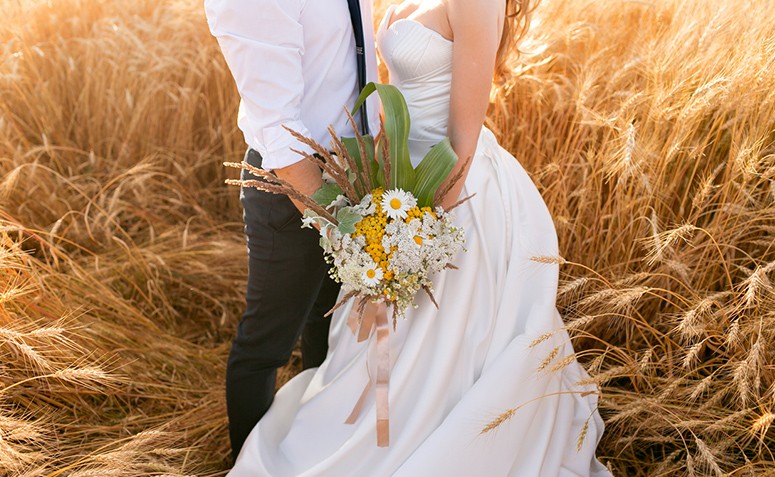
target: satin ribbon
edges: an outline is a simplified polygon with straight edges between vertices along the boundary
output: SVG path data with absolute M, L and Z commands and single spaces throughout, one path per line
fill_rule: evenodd
M 348 326 L 356 337 L 358 342 L 362 342 L 368 339 L 376 329 L 377 363 L 376 383 L 369 372 L 369 379 L 345 424 L 354 424 L 362 411 L 373 384 L 375 385 L 377 443 L 378 447 L 389 447 L 389 405 L 388 401 L 390 356 L 389 355 L 389 331 L 387 315 L 387 305 L 383 302 L 374 303 L 367 298 L 361 298 L 351 311 L 347 322 Z

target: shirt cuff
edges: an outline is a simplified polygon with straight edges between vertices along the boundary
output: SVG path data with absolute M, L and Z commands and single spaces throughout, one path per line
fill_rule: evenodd
M 263 140 L 256 141 L 259 145 L 257 149 L 262 156 L 262 169 L 269 171 L 289 166 L 304 160 L 304 156 L 290 149 L 293 149 L 311 154 L 315 151 L 310 147 L 302 143 L 292 136 L 282 125 L 265 128 L 262 131 Z M 283 125 L 306 137 L 310 137 L 310 132 L 301 121 L 290 121 Z

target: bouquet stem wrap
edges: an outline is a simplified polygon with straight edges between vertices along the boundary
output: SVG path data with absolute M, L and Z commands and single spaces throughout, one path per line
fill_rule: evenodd
M 390 364 L 389 341 L 389 328 L 387 316 L 387 306 L 383 300 L 376 303 L 362 297 L 353 307 L 348 318 L 348 326 L 356 337 L 358 342 L 362 342 L 370 338 L 376 330 L 377 362 L 376 383 L 369 372 L 369 379 L 345 424 L 354 424 L 362 412 L 367 398 L 374 385 L 375 389 L 377 442 L 378 447 L 389 447 L 389 376 Z

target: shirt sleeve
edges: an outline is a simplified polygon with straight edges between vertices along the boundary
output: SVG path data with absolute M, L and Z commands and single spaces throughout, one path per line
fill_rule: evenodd
M 283 126 L 290 128 L 307 137 L 311 134 L 300 118 L 301 102 L 304 91 L 304 81 L 302 69 L 302 59 L 304 52 L 303 29 L 300 23 L 302 0 L 205 0 L 205 10 L 211 33 L 217 38 L 227 64 L 233 76 L 241 98 L 240 113 L 248 123 L 254 137 L 246 137 L 246 141 L 262 155 L 263 160 L 262 167 L 268 170 L 285 167 L 301 161 L 303 157 L 290 148 L 310 152 L 309 148 L 295 139 Z

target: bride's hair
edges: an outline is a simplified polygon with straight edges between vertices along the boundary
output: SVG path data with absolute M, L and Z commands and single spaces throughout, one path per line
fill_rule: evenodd
M 495 74 L 495 79 L 501 79 L 508 74 L 507 62 L 513 50 L 518 56 L 519 52 L 517 47 L 518 43 L 526 34 L 530 23 L 530 17 L 537 3 L 537 0 L 506 0 L 506 11 L 502 37 L 497 53 L 496 59 Z

